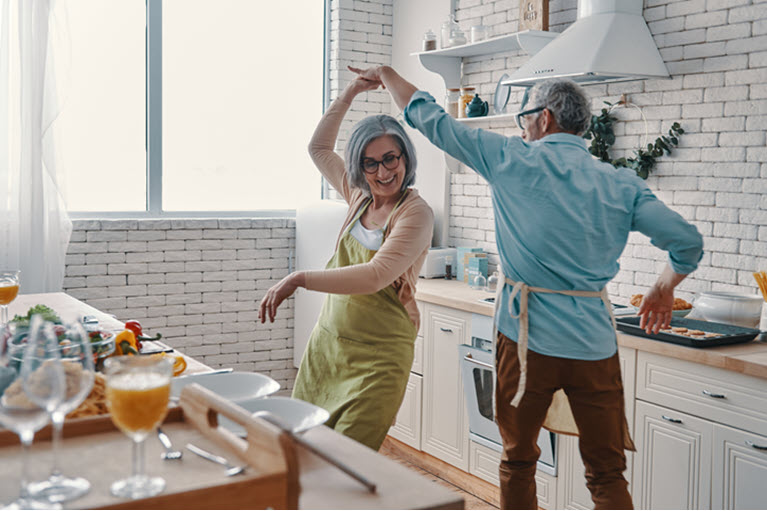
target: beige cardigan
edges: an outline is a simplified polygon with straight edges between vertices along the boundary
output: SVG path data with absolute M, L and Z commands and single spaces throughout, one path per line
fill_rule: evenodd
M 390 218 L 387 236 L 381 247 L 369 262 L 342 268 L 309 271 L 305 272 L 305 289 L 338 294 L 373 294 L 388 286 L 393 285 L 401 302 L 417 329 L 421 321 L 415 300 L 415 290 L 417 278 L 431 243 L 433 231 L 433 212 L 415 189 L 411 189 Z M 319 170 L 350 206 L 336 244 L 336 250 L 341 237 L 367 198 L 361 190 L 350 186 L 346 173 L 343 159 L 333 151 L 341 123 L 350 105 L 337 98 L 323 116 L 310 142 L 309 152 Z

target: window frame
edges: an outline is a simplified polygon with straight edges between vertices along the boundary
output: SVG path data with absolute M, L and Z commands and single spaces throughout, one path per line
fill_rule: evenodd
M 68 211 L 69 216 L 74 219 L 99 219 L 128 218 L 132 219 L 173 218 L 287 217 L 295 217 L 295 209 L 223 211 L 163 211 L 162 206 L 163 179 L 162 155 L 162 0 L 145 0 L 146 8 L 146 120 L 145 137 L 146 159 L 146 209 L 142 211 Z M 330 8 L 330 0 L 323 0 L 324 4 L 323 35 L 323 75 L 322 79 L 323 93 L 323 113 L 328 108 L 330 92 L 329 88 Z M 327 181 L 323 177 L 317 200 L 328 197 Z

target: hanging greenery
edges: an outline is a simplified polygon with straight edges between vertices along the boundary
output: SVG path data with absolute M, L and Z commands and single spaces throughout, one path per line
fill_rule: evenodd
M 619 120 L 611 114 L 612 108 L 625 103 L 622 101 L 615 104 L 605 101 L 609 108 L 602 108 L 600 115 L 592 116 L 590 127 L 583 136 L 586 140 L 591 140 L 589 151 L 600 160 L 611 164 L 615 167 L 625 167 L 633 169 L 641 179 L 646 179 L 654 167 L 657 159 L 665 154 L 670 155 L 673 148 L 678 146 L 680 136 L 685 132 L 678 122 L 674 122 L 668 132 L 668 136 L 664 135 L 656 139 L 654 144 L 648 144 L 646 149 L 640 148 L 634 152 L 635 157 L 612 159 L 608 151 L 615 142 L 613 124 Z

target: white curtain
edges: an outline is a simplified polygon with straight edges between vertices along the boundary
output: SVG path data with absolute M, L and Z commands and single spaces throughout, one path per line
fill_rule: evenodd
M 62 66 L 61 57 L 54 52 L 63 49 L 66 57 L 67 44 L 61 45 L 59 38 L 66 38 L 62 7 L 56 0 L 0 0 L 0 145 L 0 269 L 21 269 L 21 292 L 26 293 L 61 291 L 65 269 L 65 258 L 72 227 L 58 184 L 54 130 L 61 91 L 53 73 Z

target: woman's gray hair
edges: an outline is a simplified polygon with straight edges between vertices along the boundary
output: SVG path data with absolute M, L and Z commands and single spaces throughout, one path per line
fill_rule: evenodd
M 560 130 L 578 135 L 582 134 L 589 128 L 591 117 L 590 102 L 588 97 L 581 87 L 571 80 L 563 79 L 551 79 L 537 83 L 530 91 L 534 101 L 530 108 L 539 107 L 546 107 L 554 117 Z
M 415 172 L 417 164 L 415 149 L 409 137 L 400 123 L 394 118 L 388 115 L 375 115 L 364 118 L 356 124 L 345 147 L 345 167 L 350 184 L 362 190 L 366 195 L 370 195 L 370 191 L 362 165 L 365 150 L 369 143 L 382 136 L 389 135 L 394 138 L 405 158 L 405 174 L 402 185 L 402 192 L 414 183 L 416 177 Z

